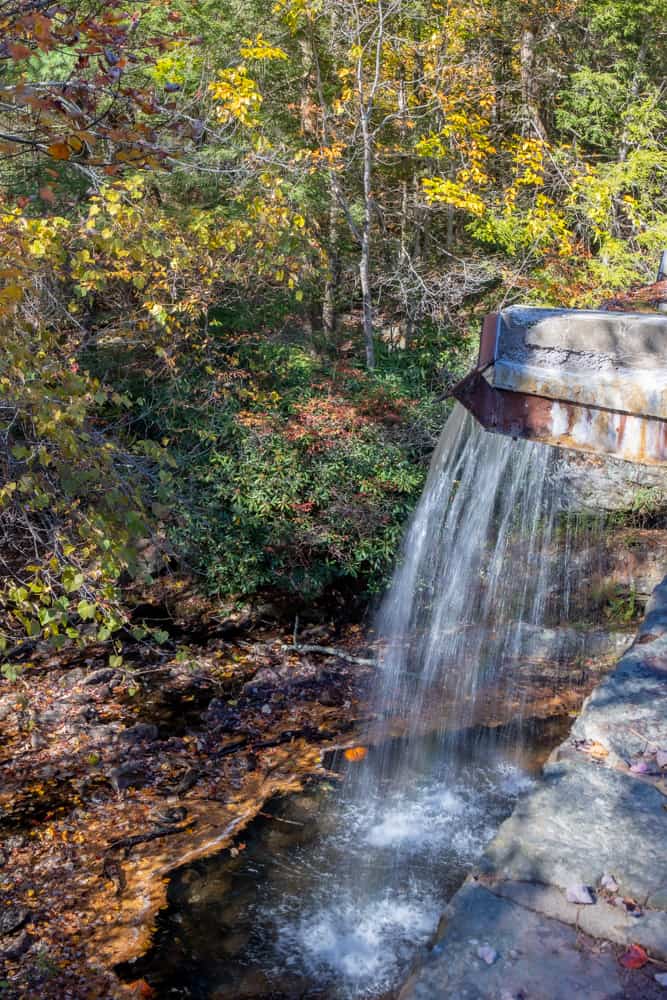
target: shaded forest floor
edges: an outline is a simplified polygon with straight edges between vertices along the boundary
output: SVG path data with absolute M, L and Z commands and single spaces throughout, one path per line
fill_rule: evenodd
M 0 830 L 3 838 L 0 853 L 0 996 L 4 998 L 103 998 L 152 995 L 144 982 L 123 986 L 111 971 L 116 963 L 142 955 L 150 942 L 155 914 L 165 904 L 169 873 L 180 865 L 225 849 L 242 850 L 237 836 L 273 795 L 298 790 L 307 776 L 331 776 L 320 763 L 323 748 L 352 744 L 371 667 L 333 657 L 293 652 L 291 631 L 255 621 L 249 634 L 243 616 L 234 616 L 199 633 L 202 644 L 188 647 L 188 658 L 175 657 L 167 644 L 162 655 L 136 647 L 132 671 L 111 669 L 103 646 L 34 661 L 18 685 L 0 685 Z M 305 627 L 299 638 L 305 643 L 331 645 L 356 657 L 365 652 L 360 626 L 349 625 L 334 636 L 332 625 Z

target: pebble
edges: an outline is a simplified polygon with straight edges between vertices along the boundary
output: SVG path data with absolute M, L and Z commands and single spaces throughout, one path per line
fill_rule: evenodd
M 497 951 L 488 945 L 483 945 L 477 948 L 477 955 L 486 965 L 491 966 L 498 959 L 498 955 Z
M 613 875 L 608 874 L 604 874 L 602 878 L 600 883 L 601 887 L 613 893 L 617 893 L 619 886 Z
M 582 884 L 572 884 L 566 891 L 566 897 L 567 901 L 578 905 L 593 905 L 596 901 L 594 895 L 589 887 Z
M 272 711 L 271 706 L 268 704 L 264 704 L 261 709 L 263 715 L 271 715 Z
M 144 741 L 153 741 L 157 739 L 158 735 L 158 728 L 155 724 L 141 723 L 137 723 L 127 728 L 120 733 L 119 737 L 122 742 L 132 744 Z
M 655 981 L 662 987 L 667 988 L 667 973 L 663 972 L 664 973 L 659 973 L 655 974 Z
M 30 916 L 30 911 L 22 907 L 15 907 L 11 906 L 4 909 L 0 914 L 0 935 L 4 935 L 11 934 L 17 931 L 26 923 Z

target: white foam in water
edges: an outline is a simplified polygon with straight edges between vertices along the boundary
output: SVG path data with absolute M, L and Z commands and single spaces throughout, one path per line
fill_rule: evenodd
M 383 848 L 431 844 L 438 843 L 442 838 L 446 828 L 454 817 L 460 817 L 465 810 L 465 803 L 448 789 L 435 788 L 425 791 L 422 797 L 410 801 L 403 793 L 393 796 L 378 818 L 365 833 L 363 842 L 374 847 Z
M 371 991 L 375 993 L 389 988 L 395 980 L 402 961 L 417 948 L 428 940 L 437 921 L 441 903 L 436 897 L 425 895 L 420 887 L 414 886 L 398 893 L 387 890 L 377 898 L 355 898 L 344 892 L 330 900 L 322 911 L 303 915 L 295 926 L 284 928 L 280 944 L 288 951 L 301 954 L 305 969 L 317 982 L 323 974 L 329 980 L 333 979 L 342 991 L 346 987 L 358 996 Z
M 362 802 L 354 798 L 341 802 L 333 827 L 314 851 L 306 846 L 303 856 L 291 862 L 303 872 L 308 864 L 309 879 L 293 892 L 270 893 L 257 915 L 260 923 L 273 926 L 275 973 L 286 966 L 343 1000 L 376 996 L 396 987 L 418 950 L 426 945 L 434 933 L 445 901 L 483 851 L 520 790 L 531 782 L 516 766 L 502 760 L 490 760 L 487 766 L 462 766 L 455 772 L 436 760 L 428 777 L 415 775 L 405 788 L 377 788 L 374 795 Z M 312 879 L 313 867 L 318 873 L 317 881 Z

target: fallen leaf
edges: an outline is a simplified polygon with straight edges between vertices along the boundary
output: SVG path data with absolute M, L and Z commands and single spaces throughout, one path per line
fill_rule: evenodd
M 594 758 L 594 759 L 601 760 L 605 758 L 609 755 L 608 749 L 601 743 L 597 741 L 587 741 L 576 748 Z
M 155 990 L 147 983 L 145 979 L 141 979 L 129 984 L 129 988 L 139 997 L 143 1000 L 150 1000 L 157 995 Z
M 50 145 L 47 150 L 48 153 L 52 158 L 60 160 L 69 160 L 71 155 L 70 147 L 64 142 L 57 142 Z
M 368 750 L 362 746 L 358 746 L 345 750 L 344 755 L 347 761 L 357 762 L 362 760 L 367 756 Z
M 649 959 L 645 950 L 639 945 L 633 943 L 619 959 L 619 963 L 626 969 L 641 969 L 648 963 Z

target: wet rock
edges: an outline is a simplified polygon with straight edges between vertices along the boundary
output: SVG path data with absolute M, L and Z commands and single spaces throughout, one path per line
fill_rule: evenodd
M 654 977 L 656 982 L 661 986 L 667 989 L 667 972 L 665 973 L 657 973 Z
M 619 886 L 616 880 L 613 875 L 608 874 L 604 874 L 600 882 L 601 888 L 605 889 L 612 893 L 618 892 Z
M 130 761 L 115 768 L 109 773 L 109 778 L 114 789 L 118 792 L 120 792 L 132 787 L 139 788 L 143 787 L 149 783 L 150 777 L 146 771 L 140 764 Z
M 4 907 L 0 912 L 0 936 L 9 935 L 21 929 L 31 916 L 31 912 L 26 908 L 13 906 Z
M 240 720 L 239 714 L 231 709 L 225 702 L 218 698 L 214 698 L 210 701 L 204 716 L 204 720 L 207 725 L 221 732 L 233 732 L 239 724 Z
M 27 952 L 36 939 L 26 931 L 22 931 L 13 938 L 10 938 L 2 942 L 0 946 L 0 959 L 8 961 L 15 961 Z
M 108 683 L 118 675 L 115 670 L 111 668 L 101 668 L 87 675 L 83 681 L 84 686 L 91 686 Z
M 119 735 L 120 741 L 126 744 L 133 745 L 142 742 L 150 742 L 155 741 L 158 737 L 158 726 L 148 723 L 136 723 L 136 724 L 123 730 Z

